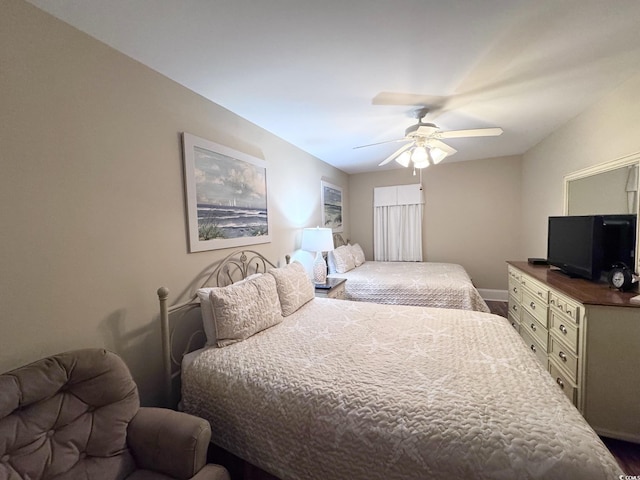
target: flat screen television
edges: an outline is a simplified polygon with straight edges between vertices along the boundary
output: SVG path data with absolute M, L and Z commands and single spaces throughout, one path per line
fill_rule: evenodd
M 615 263 L 623 263 L 633 271 L 635 271 L 636 215 L 593 215 L 591 216 L 555 216 L 549 217 L 548 230 L 548 243 L 547 260 L 549 264 L 557 267 L 570 276 L 580 277 L 599 282 Z

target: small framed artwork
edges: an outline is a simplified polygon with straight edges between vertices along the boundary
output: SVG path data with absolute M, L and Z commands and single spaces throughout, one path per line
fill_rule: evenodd
M 243 246 L 270 242 L 270 224 L 268 212 L 267 179 L 267 166 L 265 161 L 216 143 L 183 132 L 184 171 L 189 243 L 189 251 L 194 252 Z
M 329 183 L 325 181 L 321 181 L 321 197 L 322 225 L 326 228 L 331 228 L 333 232 L 343 232 L 343 191 L 342 187 Z

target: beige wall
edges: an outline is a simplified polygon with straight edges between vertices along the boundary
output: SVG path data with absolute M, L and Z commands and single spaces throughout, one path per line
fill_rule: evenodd
M 565 175 L 588 167 L 620 158 L 640 151 L 640 74 L 624 83 L 617 89 L 555 132 L 526 153 L 523 157 L 522 183 L 523 187 L 521 228 L 523 241 L 523 256 L 528 257 L 546 257 L 548 216 L 563 214 L 563 188 Z
M 462 264 L 472 277 L 477 288 L 507 290 L 506 260 L 521 259 L 519 227 L 521 165 L 520 156 L 487 159 L 469 162 L 456 162 L 440 164 L 422 171 L 425 200 L 424 236 L 423 253 L 425 260 L 437 262 L 450 262 Z M 368 259 L 373 259 L 373 212 L 372 203 L 374 187 L 403 184 L 419 183 L 419 176 L 413 176 L 410 169 L 400 169 L 351 175 L 349 179 L 351 240 L 361 244 Z
M 299 246 L 300 228 L 320 224 L 320 181 L 323 177 L 344 188 L 348 203 L 347 175 L 22 1 L 4 0 L 0 17 L 0 144 L 1 148 L 0 205 L 1 252 L 0 258 L 0 372 L 50 354 L 79 347 L 104 346 L 121 354 L 132 370 L 146 404 L 156 403 L 161 379 L 160 342 L 156 288 L 167 285 L 174 300 L 206 266 L 227 254 L 229 250 L 188 254 L 184 206 L 180 133 L 185 131 L 264 159 L 268 162 L 272 243 L 251 247 L 282 263 L 285 255 Z

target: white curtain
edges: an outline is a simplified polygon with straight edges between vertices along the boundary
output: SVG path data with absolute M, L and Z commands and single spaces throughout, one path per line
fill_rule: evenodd
M 423 208 L 422 191 L 420 185 L 404 185 L 406 186 L 379 187 L 374 190 L 374 260 L 379 261 L 422 261 L 422 226 Z

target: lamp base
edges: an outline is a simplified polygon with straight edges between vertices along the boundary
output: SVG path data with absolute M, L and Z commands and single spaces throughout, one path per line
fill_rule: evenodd
M 313 266 L 313 279 L 314 283 L 318 284 L 322 284 L 326 283 L 327 275 L 327 266 L 325 261 L 322 255 L 322 252 L 317 252 L 316 255 Z

